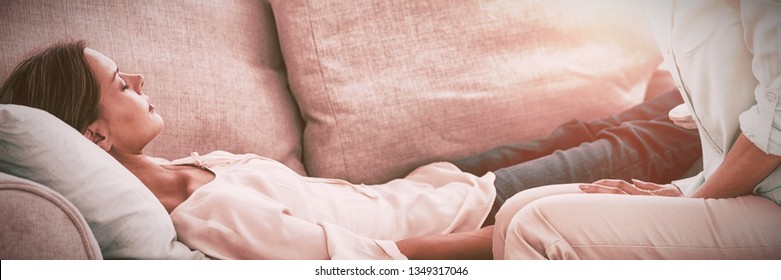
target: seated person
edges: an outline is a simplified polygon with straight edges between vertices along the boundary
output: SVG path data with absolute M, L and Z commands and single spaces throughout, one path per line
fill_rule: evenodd
M 675 3 L 654 2 L 654 8 L 659 8 L 657 37 L 678 84 L 700 132 L 704 171 L 698 176 L 671 184 L 605 179 L 586 184 L 544 186 L 520 192 L 507 201 L 496 216 L 493 254 L 500 259 L 781 259 L 781 133 L 777 122 L 781 117 L 778 99 L 781 82 L 781 55 L 779 51 L 779 33 L 781 6 L 777 1 L 679 1 Z

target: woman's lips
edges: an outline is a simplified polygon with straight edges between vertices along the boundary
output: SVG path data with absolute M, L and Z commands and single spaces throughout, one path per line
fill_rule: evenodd
M 155 111 L 155 106 L 153 104 L 149 104 L 149 111 L 150 113 Z

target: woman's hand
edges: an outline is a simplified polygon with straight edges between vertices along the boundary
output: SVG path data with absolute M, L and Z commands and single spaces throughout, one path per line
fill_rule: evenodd
M 664 196 L 675 197 L 680 197 L 684 196 L 678 188 L 671 184 L 662 185 L 653 183 L 643 182 L 638 180 L 632 179 L 632 184 L 622 180 L 604 179 L 606 180 L 600 180 L 590 184 L 582 184 L 579 186 L 581 190 L 587 193 L 604 193 L 619 194 L 642 195 Z

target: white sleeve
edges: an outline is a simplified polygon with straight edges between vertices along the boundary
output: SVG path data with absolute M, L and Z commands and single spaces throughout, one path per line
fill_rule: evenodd
M 781 103 L 779 99 L 781 95 L 781 44 L 778 39 L 781 35 L 781 0 L 768 0 L 762 1 L 756 0 L 754 1 L 741 1 L 740 11 L 742 23 L 744 27 L 744 37 L 746 45 L 753 56 L 752 65 L 752 71 L 759 83 L 754 92 L 757 104 L 740 115 L 740 127 L 744 134 L 758 147 L 763 151 L 770 154 L 781 155 Z

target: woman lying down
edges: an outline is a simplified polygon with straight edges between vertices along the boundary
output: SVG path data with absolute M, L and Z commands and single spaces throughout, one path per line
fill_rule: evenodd
M 491 259 L 491 238 L 493 227 L 480 228 L 486 221 L 494 199 L 493 174 L 477 177 L 460 171 L 452 164 L 438 163 L 419 168 L 405 178 L 373 186 L 354 185 L 341 180 L 304 177 L 276 161 L 254 155 L 236 155 L 225 152 L 197 155 L 161 164 L 145 155 L 143 148 L 163 130 L 163 120 L 143 90 L 144 80 L 141 75 L 121 72 L 115 62 L 97 51 L 86 47 L 84 42 L 55 45 L 23 62 L 11 74 L 0 91 L 0 101 L 42 109 L 64 121 L 111 155 L 136 176 L 152 191 L 170 214 L 180 240 L 192 248 L 218 259 Z

